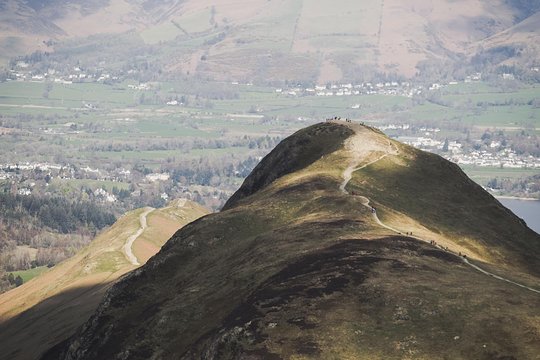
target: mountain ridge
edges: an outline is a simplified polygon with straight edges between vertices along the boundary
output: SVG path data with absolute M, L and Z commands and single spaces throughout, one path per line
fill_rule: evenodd
M 424 228 L 413 207 L 400 205 L 396 211 L 388 205 L 389 189 L 383 180 L 391 169 L 400 174 L 401 188 L 417 189 L 414 197 L 429 199 L 430 191 L 424 196 L 417 188 L 428 189 L 424 183 L 414 184 L 415 177 L 403 171 L 416 161 L 427 166 L 422 176 L 428 176 L 446 192 L 454 193 L 457 185 L 467 196 L 482 191 L 464 178 L 457 168 L 442 158 L 431 156 L 390 139 L 373 128 L 342 122 L 316 124 L 296 133 L 288 139 L 289 144 L 304 143 L 307 136 L 332 143 L 326 130 L 332 129 L 335 151 L 326 153 L 314 162 L 301 156 L 302 151 L 288 151 L 289 145 L 279 146 L 260 163 L 259 170 L 245 180 L 243 193 L 222 212 L 201 218 L 182 229 L 144 266 L 132 272 L 110 290 L 94 315 L 71 339 L 54 347 L 42 358 L 49 359 L 133 358 L 232 359 L 333 358 L 400 358 L 404 356 L 426 359 L 441 357 L 490 359 L 509 357 L 528 358 L 539 351 L 540 326 L 535 315 L 534 304 L 540 304 L 538 294 L 477 271 L 462 260 L 457 252 L 462 246 L 470 261 L 531 285 L 539 283 L 535 264 L 509 244 L 517 239 L 481 237 L 466 226 L 459 230 L 471 236 L 465 240 L 449 231 L 441 218 L 432 215 Z M 494 230 L 507 227 L 532 243 L 524 251 L 538 255 L 540 237 L 509 214 L 490 196 L 478 195 L 484 210 L 502 211 Z M 300 158 L 287 160 L 298 165 L 293 173 L 272 168 L 273 161 L 287 155 Z M 473 202 L 461 203 L 459 199 L 446 205 L 462 221 L 469 215 L 466 210 Z M 366 196 L 384 222 L 402 233 L 381 226 L 365 202 Z M 265 173 L 276 180 L 252 190 Z M 424 210 L 444 214 L 440 205 Z M 353 168 L 348 180 L 343 173 Z M 477 216 L 480 224 L 486 221 L 482 216 Z M 498 246 L 495 252 L 486 243 Z M 378 175 L 377 181 L 366 178 Z

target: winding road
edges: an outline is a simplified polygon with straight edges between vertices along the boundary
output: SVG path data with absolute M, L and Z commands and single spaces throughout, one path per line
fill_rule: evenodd
M 155 210 L 154 208 L 146 207 L 144 212 L 139 215 L 140 226 L 136 233 L 127 238 L 126 242 L 123 247 L 124 253 L 129 262 L 133 265 L 138 266 L 140 265 L 137 258 L 133 253 L 132 248 L 134 242 L 144 231 L 147 227 L 147 215 Z
M 447 250 L 441 246 L 435 245 L 438 248 L 458 257 L 466 264 L 478 271 L 484 274 L 520 287 L 533 292 L 540 294 L 539 290 L 527 286 L 513 281 L 487 271 L 474 264 L 471 263 L 467 258 L 459 256 L 452 252 Z M 343 171 L 343 181 L 339 187 L 340 190 L 345 194 L 351 194 L 345 189 L 352 177 L 353 172 L 360 170 L 381 160 L 390 154 L 387 153 L 374 160 L 359 167 L 355 167 L 359 164 L 352 164 Z M 395 233 L 402 234 L 400 231 L 385 224 L 379 219 L 375 210 L 372 215 L 377 224 Z M 371 210 L 370 202 L 368 197 L 355 195 L 362 200 L 362 204 Z M 429 243 L 429 241 L 412 235 L 407 235 L 424 242 Z

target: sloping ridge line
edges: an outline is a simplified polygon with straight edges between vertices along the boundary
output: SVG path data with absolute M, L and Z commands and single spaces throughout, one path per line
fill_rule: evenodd
M 467 258 L 459 256 L 458 255 L 439 246 L 435 245 L 438 248 L 460 258 L 463 262 L 479 272 L 499 280 L 504 281 L 536 293 L 540 294 L 540 290 L 535 289 L 500 276 L 487 271 L 476 265 L 471 263 Z M 359 167 L 356 168 L 357 164 L 352 164 L 343 171 L 343 181 L 339 187 L 339 188 L 343 193 L 348 195 L 350 194 L 346 189 L 347 184 L 352 178 L 353 172 L 358 171 L 383 159 L 390 154 L 387 153 L 370 162 Z M 403 234 L 400 231 L 383 223 L 379 218 L 376 211 L 372 211 L 372 215 L 377 224 L 389 230 L 399 234 Z M 373 208 L 369 205 L 369 199 L 364 196 L 359 196 L 362 200 L 362 205 L 363 205 L 371 209 Z M 429 243 L 427 240 L 416 236 L 408 235 L 408 236 L 424 242 Z

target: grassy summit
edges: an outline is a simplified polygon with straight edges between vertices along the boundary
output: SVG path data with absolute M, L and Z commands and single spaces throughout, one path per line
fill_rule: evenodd
M 459 256 L 428 243 L 432 240 L 454 252 L 464 251 L 477 264 L 534 287 L 539 281 L 533 257 L 540 255 L 540 238 L 478 187 L 467 179 L 458 168 L 441 158 L 428 155 L 393 141 L 372 128 L 341 122 L 314 125 L 291 136 L 265 158 L 221 213 L 209 215 L 188 225 L 174 235 L 154 258 L 113 286 L 93 316 L 72 338 L 50 350 L 43 359 L 76 359 L 117 358 L 144 359 L 384 359 L 401 358 L 428 359 L 493 359 L 534 358 L 540 351 L 540 294 L 482 273 L 465 264 Z M 493 210 L 494 222 L 488 213 L 478 215 L 478 227 L 472 226 L 471 214 Z M 385 226 L 374 217 L 368 203 L 377 207 Z M 520 239 L 506 238 L 504 234 L 518 234 Z M 451 193 L 437 194 L 435 189 Z

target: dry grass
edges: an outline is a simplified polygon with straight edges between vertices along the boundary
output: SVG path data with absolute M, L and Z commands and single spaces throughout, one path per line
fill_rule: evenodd
M 365 1 L 341 0 L 332 2 L 296 0 L 286 1 L 248 1 L 226 0 L 218 2 L 189 0 L 180 2 L 154 3 L 149 9 L 130 1 L 120 0 L 91 12 L 81 11 L 81 7 L 72 4 L 64 9 L 64 16 L 47 19 L 46 12 L 27 16 L 32 20 L 8 10 L 4 15 L 6 26 L 0 36 L 7 45 L 4 53 L 12 55 L 43 49 L 42 39 L 82 37 L 97 34 L 121 34 L 134 29 L 146 43 L 189 41 L 226 32 L 226 39 L 216 44 L 181 47 L 182 56 L 194 56 L 190 61 L 183 61 L 182 71 L 194 74 L 200 66 L 199 72 L 222 78 L 224 70 L 236 77 L 259 75 L 271 79 L 318 79 L 322 82 L 340 80 L 342 75 L 347 76 L 360 66 L 373 66 L 383 71 L 394 71 L 410 76 L 415 75 L 417 62 L 428 59 L 450 59 L 454 53 L 473 55 L 479 46 L 487 47 L 520 43 L 524 41 L 531 45 L 528 50 L 536 54 L 539 50 L 534 41 L 538 38 L 538 28 L 534 26 L 537 17 L 533 17 L 514 27 L 516 13 L 504 0 L 497 0 L 487 3 L 482 0 L 441 0 L 427 1 L 369 0 Z M 201 51 L 209 52 L 212 63 L 207 64 L 200 61 Z M 267 56 L 280 58 L 275 63 L 265 64 Z M 176 68 L 180 59 L 172 59 L 167 67 Z M 35 33 L 28 35 L 28 28 L 35 27 Z M 246 51 L 252 54 L 247 57 L 243 55 Z M 46 25 L 34 26 L 42 21 Z
M 35 358 L 41 353 L 67 337 L 93 313 L 106 291 L 114 282 L 134 268 L 126 258 L 122 248 L 127 238 L 139 229 L 139 215 L 145 209 L 139 209 L 124 215 L 112 226 L 100 234 L 89 245 L 74 256 L 57 265 L 50 270 L 17 288 L 0 295 L 0 346 L 4 351 L 2 356 L 6 356 L 10 359 L 26 359 Z M 135 242 L 135 253 L 140 263 L 144 263 L 159 250 L 175 231 L 190 222 L 209 212 L 197 204 L 187 202 L 181 209 L 174 203 L 168 208 L 155 210 L 150 217 L 146 231 Z
M 114 358 L 128 351 L 132 359 L 145 359 L 157 356 L 186 359 L 210 358 L 231 359 L 246 357 L 269 359 L 340 359 L 345 358 L 388 359 L 471 359 L 534 358 L 540 350 L 540 332 L 538 320 L 539 296 L 533 292 L 482 274 L 463 263 L 458 257 L 419 240 L 394 235 L 379 226 L 359 198 L 340 191 L 344 171 L 353 162 L 368 162 L 385 150 L 395 150 L 380 132 L 343 123 L 316 125 L 295 134 L 275 149 L 246 181 L 240 197 L 229 204 L 228 210 L 202 218 L 178 231 L 147 264 L 114 286 L 107 301 L 70 343 L 63 343 L 47 354 L 47 359 L 58 359 L 70 345 L 88 358 Z M 394 144 L 399 147 L 399 155 L 390 155 L 354 174 L 350 187 L 390 209 L 397 209 L 393 220 L 405 215 L 412 220 L 401 226 L 418 223 L 433 232 L 448 227 L 448 222 L 436 217 L 448 210 L 436 204 L 430 207 L 422 203 L 421 191 L 431 192 L 429 186 L 414 176 L 425 177 L 443 192 L 457 183 L 468 200 L 447 203 L 455 219 L 467 222 L 468 206 L 478 206 L 478 199 L 490 203 L 477 188 L 461 183 L 461 174 L 450 166 L 450 175 L 444 171 L 446 162 L 438 158 L 424 158 L 411 149 Z M 348 130 L 357 131 L 365 141 L 361 156 L 343 147 L 355 135 Z M 320 151 L 316 157 L 307 156 L 301 147 L 331 141 L 334 151 Z M 492 231 L 517 230 L 510 214 L 502 214 Z M 498 237 L 497 244 L 508 259 L 517 254 Z M 285 160 L 295 171 L 273 166 Z M 472 231 L 467 225 L 453 230 L 463 232 Z M 386 183 L 397 179 L 402 183 L 396 187 Z M 433 213 L 418 216 L 420 209 Z M 531 254 L 537 256 L 539 251 L 532 247 Z M 406 200 L 394 199 L 398 194 Z M 506 274 L 515 270 L 505 268 Z

